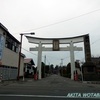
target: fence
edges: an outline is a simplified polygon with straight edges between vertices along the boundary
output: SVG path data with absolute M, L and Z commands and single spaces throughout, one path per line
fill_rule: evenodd
M 4 65 L 0 66 L 0 75 L 2 78 L 2 80 L 6 80 L 17 79 L 17 71 L 18 71 L 17 67 L 4 66 L 2 66 Z

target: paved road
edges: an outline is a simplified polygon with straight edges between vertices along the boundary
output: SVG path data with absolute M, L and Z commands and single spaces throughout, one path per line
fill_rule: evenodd
M 65 100 L 65 99 L 69 100 L 72 99 L 68 97 L 68 93 L 69 94 L 73 96 L 78 97 L 73 99 L 78 100 L 81 98 L 81 100 L 82 100 L 83 94 L 88 93 L 99 93 L 100 91 L 100 85 L 94 84 L 89 84 L 78 82 L 73 81 L 69 79 L 62 77 L 58 75 L 52 75 L 50 76 L 40 80 L 35 81 L 32 79 L 28 80 L 24 82 L 21 81 L 17 82 L 6 82 L 2 84 L 0 84 L 0 100 L 6 100 L 6 98 L 10 98 L 7 100 L 14 100 L 14 99 L 16 100 L 16 98 L 20 100 L 32 100 L 34 97 L 34 100 L 55 100 L 53 99 L 58 100 Z M 95 100 L 94 98 L 93 100 Z

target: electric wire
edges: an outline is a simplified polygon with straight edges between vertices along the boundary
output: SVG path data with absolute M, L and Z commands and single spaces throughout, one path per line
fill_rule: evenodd
M 50 24 L 39 27 L 27 30 L 23 31 L 26 32 L 36 30 L 37 30 L 48 27 L 62 23 L 75 19 L 80 18 L 80 17 L 88 15 L 96 12 L 100 11 L 100 9 L 96 9 L 96 10 L 91 11 L 77 16 L 64 20 Z M 16 32 L 16 34 L 17 34 L 17 33 Z
M 28 30 L 28 31 L 37 30 L 51 26 L 62 23 L 75 19 L 81 17 L 95 12 L 100 11 L 100 9 L 99 9 L 86 13 L 82 14 L 78 16 L 67 19 L 62 21 L 56 22 L 55 23 L 43 26 L 41 26 L 41 27 Z
M 38 55 L 29 51 L 24 48 L 22 48 L 23 50 L 27 52 L 36 56 Z

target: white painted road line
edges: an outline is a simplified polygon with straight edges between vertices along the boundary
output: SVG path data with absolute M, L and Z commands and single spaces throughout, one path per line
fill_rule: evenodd
M 43 95 L 25 95 L 11 94 L 0 94 L 0 97 L 27 97 L 40 98 L 65 98 L 68 99 L 68 98 L 72 99 L 70 98 L 74 99 L 78 98 L 79 99 L 100 99 L 98 96 L 98 98 L 96 97 L 97 98 L 93 97 L 92 98 L 90 97 L 73 97 L 61 96 L 57 96 Z
M 44 98 L 66 98 L 66 96 L 55 96 L 43 95 L 22 95 L 10 94 L 0 94 L 0 96 L 5 96 L 5 97 L 9 96 L 14 97 L 31 97 Z

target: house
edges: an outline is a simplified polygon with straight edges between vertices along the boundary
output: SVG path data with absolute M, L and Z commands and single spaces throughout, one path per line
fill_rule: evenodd
M 3 80 L 14 79 L 18 78 L 17 77 L 18 71 L 18 66 L 19 52 L 19 47 L 20 43 L 15 37 L 10 34 L 8 30 L 4 25 L 0 23 L 0 75 L 2 75 Z
M 24 61 L 24 65 L 25 77 L 33 77 L 34 73 L 34 68 L 35 64 L 32 58 L 25 58 Z

